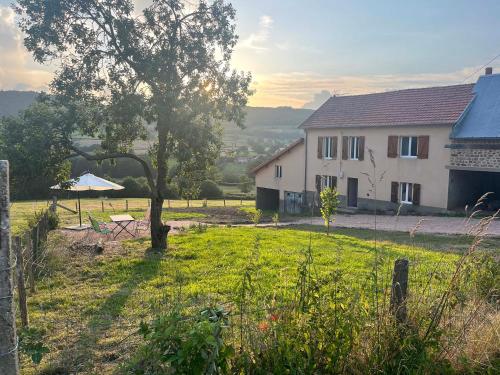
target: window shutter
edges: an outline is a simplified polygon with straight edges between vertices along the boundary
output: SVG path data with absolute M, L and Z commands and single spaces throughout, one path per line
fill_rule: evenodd
M 429 147 L 429 136 L 419 136 L 417 146 L 418 150 L 417 151 L 417 155 L 418 159 L 428 159 Z
M 331 176 L 332 180 L 332 186 L 336 191 L 337 187 L 337 176 Z
M 323 137 L 318 137 L 318 141 L 317 156 L 318 159 L 322 159 L 323 157 Z
M 365 138 L 364 136 L 360 136 L 358 139 L 358 160 L 363 161 L 364 159 L 365 140 Z
M 338 137 L 337 136 L 333 136 L 335 137 L 332 137 L 332 157 L 333 159 L 337 159 L 337 154 L 338 144 L 337 146 L 338 141 Z
M 321 191 L 321 175 L 316 175 L 316 180 L 315 182 L 316 186 L 316 190 L 319 194 Z
M 420 205 L 420 201 L 421 185 L 419 184 L 415 184 L 414 182 L 413 187 L 413 205 Z
M 396 158 L 398 155 L 398 136 L 394 136 L 390 135 L 392 136 L 388 136 L 388 151 L 387 156 L 390 158 Z
M 392 182 L 391 185 L 391 202 L 396 203 L 398 203 L 399 183 L 397 182 Z
M 342 139 L 342 160 L 347 160 L 348 158 L 348 138 L 347 136 L 343 136 Z

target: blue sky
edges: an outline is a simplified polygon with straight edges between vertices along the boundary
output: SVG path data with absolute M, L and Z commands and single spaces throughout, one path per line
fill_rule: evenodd
M 288 105 L 296 107 L 315 106 L 328 95 L 325 91 L 341 95 L 382 91 L 395 89 L 460 83 L 489 60 L 500 53 L 500 1 L 490 0 L 437 0 L 401 1 L 385 0 L 317 1 L 281 0 L 232 0 L 237 12 L 237 30 L 241 38 L 234 55 L 234 64 L 237 69 L 253 72 L 256 93 L 251 99 L 251 104 L 269 106 Z M 4 8 L 0 13 L 0 57 L 0 79 L 0 88 L 43 88 L 50 80 L 50 69 L 37 67 L 22 49 L 19 33 L 13 28 L 12 15 Z M 500 57 L 491 64 L 500 72 Z M 12 0 L 0 0 L 0 6 L 7 6 Z M 139 7 L 149 0 L 136 0 Z M 472 76 L 467 82 L 474 82 L 478 73 Z M 316 102 L 311 102 L 316 95 Z

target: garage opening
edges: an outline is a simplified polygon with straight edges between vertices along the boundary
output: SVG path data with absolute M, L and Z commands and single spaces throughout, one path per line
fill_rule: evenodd
M 256 204 L 257 209 L 273 211 L 279 211 L 279 190 L 257 187 Z
M 494 211 L 500 209 L 500 172 L 465 171 L 459 170 L 450 170 L 448 201 L 448 209 L 453 210 L 464 210 L 467 205 L 471 209 L 484 194 L 490 192 L 483 205 L 479 209 L 483 210 Z

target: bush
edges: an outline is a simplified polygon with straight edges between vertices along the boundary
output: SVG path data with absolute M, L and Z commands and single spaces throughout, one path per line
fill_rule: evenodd
M 215 308 L 204 309 L 200 314 L 192 319 L 188 319 L 176 308 L 170 314 L 160 316 L 150 324 L 142 323 L 140 330 L 146 342 L 139 352 L 123 370 L 128 374 L 213 374 L 226 373 L 228 357 L 233 354 L 231 347 L 225 345 L 223 338 L 223 330 L 227 325 L 228 315 L 223 309 Z
M 127 197 L 134 198 L 138 198 L 149 197 L 150 191 L 147 181 L 145 177 L 133 178 L 135 177 L 126 177 L 121 183 L 125 188 L 124 190 L 120 191 L 120 195 L 123 195 Z
M 49 210 L 48 213 L 48 222 L 49 230 L 53 230 L 57 228 L 59 225 L 60 220 L 58 214 L 55 212 L 51 210 Z
M 206 180 L 201 183 L 200 188 L 200 192 L 199 196 L 202 198 L 210 199 L 214 199 L 221 198 L 223 195 L 222 189 L 213 181 L 209 180 Z

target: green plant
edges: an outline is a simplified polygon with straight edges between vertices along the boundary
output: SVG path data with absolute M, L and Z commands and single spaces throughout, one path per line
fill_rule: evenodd
M 161 315 L 149 324 L 142 322 L 140 328 L 140 332 L 146 341 L 146 343 L 132 361 L 124 367 L 125 373 L 136 374 L 216 374 L 225 373 L 229 357 L 234 354 L 233 348 L 224 342 L 223 333 L 228 323 L 228 314 L 220 307 L 211 307 L 204 309 L 196 316 L 184 315 L 177 306 L 169 314 Z
M 256 227 L 261 221 L 263 213 L 262 210 L 258 209 L 254 209 L 256 210 L 252 213 L 252 221 Z
M 48 218 L 48 222 L 49 230 L 53 230 L 58 228 L 60 220 L 58 215 L 57 212 L 50 210 L 48 211 L 47 212 Z
M 19 349 L 20 353 L 24 354 L 31 358 L 32 362 L 35 364 L 39 364 L 43 358 L 44 355 L 50 351 L 43 341 L 45 332 L 43 330 L 31 327 L 21 329 L 18 334 L 19 338 Z
M 279 212 L 275 212 L 272 217 L 272 222 L 274 223 L 276 230 L 278 227 L 278 225 L 280 221 L 280 217 Z
M 330 232 L 330 224 L 333 220 L 332 221 L 332 216 L 336 213 L 339 203 L 338 192 L 334 189 L 328 187 L 322 190 L 320 194 L 321 206 L 320 210 L 323 219 L 327 228 L 327 236 Z

